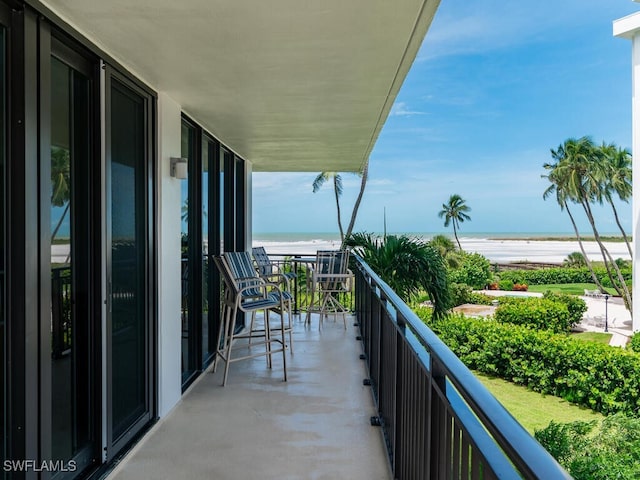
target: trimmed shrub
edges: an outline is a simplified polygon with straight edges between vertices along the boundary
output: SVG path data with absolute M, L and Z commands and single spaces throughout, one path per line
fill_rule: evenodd
M 492 279 L 491 265 L 488 259 L 477 253 L 467 253 L 465 252 L 462 257 L 462 262 L 460 267 L 455 269 L 450 269 L 449 274 L 451 284 L 452 283 L 466 284 L 475 289 L 480 289 L 485 287 Z
M 449 288 L 451 300 L 451 304 L 453 307 L 468 303 L 471 303 L 470 299 L 472 294 L 472 288 L 465 284 L 460 284 L 454 283 L 449 285 Z
M 537 392 L 554 395 L 606 414 L 621 412 L 636 416 L 640 415 L 640 355 L 621 349 L 593 342 L 583 342 L 572 338 L 568 335 L 536 330 L 528 327 L 477 319 L 467 318 L 462 315 L 451 315 L 439 321 L 433 321 L 421 311 L 416 312 L 468 367 L 527 387 Z
M 468 303 L 480 305 L 491 305 L 496 299 L 496 297 L 486 295 L 482 293 L 472 292 L 469 297 L 469 301 Z
M 640 479 L 640 419 L 627 417 L 621 413 L 604 418 L 600 427 L 595 429 L 597 422 L 550 423 L 548 427 L 535 431 L 535 437 L 576 480 Z
M 533 270 L 508 270 L 500 272 L 499 276 L 501 280 L 510 280 L 514 283 L 525 283 L 529 285 L 554 284 L 583 283 L 592 283 L 593 280 L 588 268 L 574 268 L 558 267 Z M 595 267 L 594 271 L 596 275 L 605 286 L 611 286 L 605 267 Z M 625 280 L 631 279 L 631 269 L 625 267 L 621 272 Z
M 555 293 L 548 291 L 543 294 L 543 298 L 565 304 L 570 316 L 570 327 L 573 327 L 581 322 L 584 314 L 587 310 L 586 302 L 580 298 L 573 295 L 559 293 Z
M 628 344 L 628 348 L 633 351 L 637 353 L 640 353 L 640 332 L 635 332 L 630 338 L 630 340 Z
M 526 325 L 537 329 L 546 330 L 550 330 L 557 333 L 569 332 L 572 326 L 571 317 L 567 307 L 564 303 L 547 299 L 536 297 L 529 297 L 506 302 L 501 299 L 500 304 L 496 310 L 494 316 L 495 320 L 501 323 L 508 323 L 516 325 Z
M 513 289 L 514 285 L 513 281 L 509 280 L 501 280 L 498 282 L 499 290 L 508 291 L 514 290 Z

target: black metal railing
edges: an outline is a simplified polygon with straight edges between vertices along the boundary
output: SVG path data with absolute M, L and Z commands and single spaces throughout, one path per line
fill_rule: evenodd
M 372 270 L 362 259 L 356 257 L 355 286 L 356 314 L 370 377 L 367 381 L 371 383 L 379 414 L 372 418 L 372 423 L 379 423 L 383 429 L 394 478 L 398 480 L 419 479 L 556 479 L 571 478 L 554 459 L 503 407 L 456 356 Z

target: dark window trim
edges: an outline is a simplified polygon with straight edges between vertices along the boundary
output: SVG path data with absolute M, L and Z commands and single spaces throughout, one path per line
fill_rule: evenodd
M 199 374 L 200 370 L 201 347 L 200 336 L 202 321 L 201 309 L 202 301 L 201 289 L 196 288 L 202 275 L 202 268 L 200 257 L 202 238 L 201 215 L 194 215 L 193 211 L 201 206 L 202 202 L 201 190 L 199 185 L 201 164 L 201 146 L 202 130 L 197 124 L 189 119 L 186 115 L 182 114 L 181 119 L 181 126 L 186 125 L 192 132 L 191 144 L 189 147 L 191 151 L 191 156 L 188 160 L 188 187 L 187 200 L 189 209 L 187 222 L 188 226 L 188 248 L 187 267 L 188 271 L 187 306 L 187 319 L 189 332 L 188 345 L 187 371 L 182 373 L 182 389 L 183 393 Z
M 147 220 L 145 236 L 147 244 L 145 250 L 145 269 L 147 276 L 147 301 L 146 305 L 149 331 L 147 341 L 147 366 L 146 390 L 148 410 L 117 439 L 112 438 L 111 425 L 107 421 L 107 462 L 112 461 L 122 449 L 127 447 L 145 427 L 157 417 L 157 342 L 158 338 L 157 299 L 157 256 L 156 252 L 157 238 L 156 220 L 157 214 L 155 179 L 157 170 L 157 129 L 156 96 L 147 92 L 146 88 L 135 79 L 107 65 L 105 79 L 106 163 L 109 164 L 110 149 L 111 89 L 113 80 L 143 97 L 145 105 L 145 144 L 146 150 L 145 177 Z M 111 253 L 107 247 L 107 278 L 111 278 Z M 107 384 L 111 385 L 112 365 L 107 362 Z M 108 412 L 111 412 L 111 399 L 108 391 L 107 398 Z M 107 236 L 106 241 L 110 243 L 110 225 L 107 225 Z M 104 180 L 108 186 L 110 180 L 108 168 Z M 109 352 L 109 337 L 107 340 Z
M 209 319 L 208 356 L 202 358 L 202 370 L 211 364 L 215 356 L 216 343 L 221 311 L 213 302 L 220 298 L 219 294 L 221 286 L 219 271 L 214 267 L 213 256 L 220 254 L 220 207 L 219 203 L 220 193 L 220 182 L 219 178 L 220 166 L 220 143 L 205 132 L 202 141 L 208 143 L 209 166 L 208 201 L 207 205 L 208 215 L 208 233 L 209 237 L 208 252 L 208 271 L 209 275 L 208 282 L 209 287 L 207 293 L 209 300 Z

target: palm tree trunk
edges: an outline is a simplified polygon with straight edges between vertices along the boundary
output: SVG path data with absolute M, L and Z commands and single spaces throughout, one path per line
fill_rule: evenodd
M 600 291 L 604 291 L 604 287 L 595 273 L 591 262 L 587 255 L 584 247 L 583 242 L 573 216 L 566 202 L 564 202 L 564 206 L 570 218 L 576 237 L 578 241 L 581 252 L 589 270 L 591 275 L 592 279 Z
M 631 296 L 617 264 L 613 260 L 611 256 L 601 240 L 599 233 L 596 227 L 594 218 L 587 198 L 584 195 L 581 200 L 584 209 L 601 252 L 609 278 L 617 293 L 623 298 L 626 307 L 632 314 L 632 305 Z M 615 280 L 611 271 L 612 265 L 616 273 L 617 281 Z
M 354 205 L 352 212 L 350 221 L 346 231 L 345 238 L 348 238 L 352 233 L 355 223 L 359 207 L 364 193 L 368 175 L 368 160 L 364 166 L 362 173 L 361 184 L 359 193 Z M 345 248 L 344 247 L 344 238 L 343 239 L 341 249 Z
M 337 177 L 335 176 L 333 177 L 334 185 L 334 191 L 336 203 L 337 213 L 338 226 L 339 228 L 341 239 L 341 244 L 344 243 L 345 236 L 344 233 L 341 220 L 341 210 L 339 200 L 339 195 L 337 183 Z
M 631 259 L 633 259 L 633 255 L 631 246 L 630 241 L 629 241 L 625 231 L 621 224 L 618 214 L 617 210 L 614 205 L 613 201 L 609 200 L 610 205 L 611 205 L 616 223 L 621 232 L 624 239 Z
M 455 220 L 453 220 L 452 225 L 453 223 L 454 236 L 458 245 L 460 251 L 461 250 L 462 250 L 460 242 L 457 235 L 456 224 Z

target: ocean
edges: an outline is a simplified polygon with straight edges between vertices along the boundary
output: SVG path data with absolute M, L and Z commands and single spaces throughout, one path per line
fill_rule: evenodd
M 481 254 L 493 262 L 500 263 L 523 262 L 556 263 L 560 264 L 570 253 L 580 251 L 577 240 L 565 240 L 574 236 L 568 232 L 537 232 L 533 233 L 511 232 L 479 232 L 458 234 L 463 250 L 468 252 Z M 253 233 L 253 246 L 263 245 L 269 254 L 283 254 L 312 255 L 318 250 L 339 248 L 340 244 L 339 234 L 322 232 L 283 232 L 279 233 Z M 626 244 L 622 242 L 605 242 L 606 247 L 614 258 L 630 259 Z M 583 242 L 588 257 L 592 260 L 602 260 L 602 256 L 596 242 L 592 241 Z M 428 239 L 441 233 L 403 232 L 407 235 Z M 453 233 L 443 233 L 446 235 L 453 239 Z M 607 232 L 606 236 L 616 236 Z

